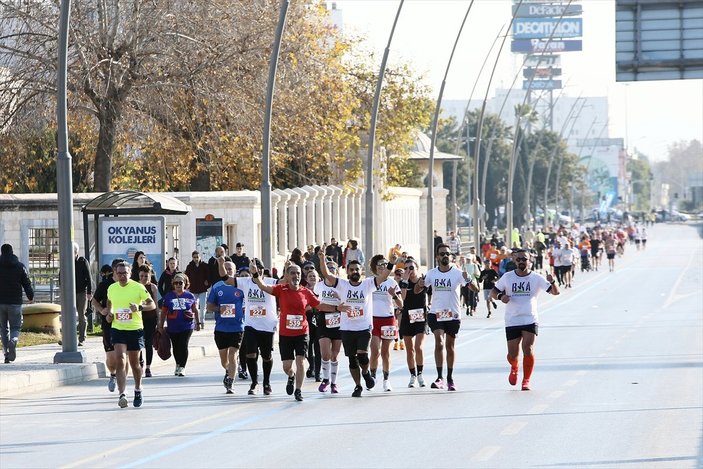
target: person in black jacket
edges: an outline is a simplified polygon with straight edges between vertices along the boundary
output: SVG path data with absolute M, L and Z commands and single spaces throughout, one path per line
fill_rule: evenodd
M 88 261 L 83 257 L 78 255 L 79 247 L 74 241 L 73 245 L 75 268 L 75 280 L 76 302 L 76 308 L 78 316 L 78 332 L 79 346 L 83 346 L 86 338 L 87 323 L 86 318 L 87 305 L 92 296 L 92 280 Z M 91 323 L 92 321 L 92 312 L 91 314 Z
M 22 291 L 23 289 L 30 303 L 34 300 L 34 292 L 25 267 L 13 253 L 13 247 L 9 244 L 3 244 L 0 249 L 0 330 L 5 363 L 10 363 L 16 359 L 16 349 L 22 325 Z
M 332 258 L 330 259 L 338 265 L 342 265 L 343 261 L 343 252 L 341 247 L 335 238 L 331 238 L 331 244 L 325 248 L 325 255 Z

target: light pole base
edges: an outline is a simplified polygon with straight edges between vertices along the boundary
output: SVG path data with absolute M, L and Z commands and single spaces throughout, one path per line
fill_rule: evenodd
M 53 362 L 54 364 L 65 363 L 86 363 L 87 359 L 84 351 L 66 352 L 61 352 L 55 353 Z

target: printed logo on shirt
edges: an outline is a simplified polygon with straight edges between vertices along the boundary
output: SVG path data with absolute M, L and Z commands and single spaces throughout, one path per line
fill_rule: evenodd
M 347 300 L 364 300 L 365 296 L 363 292 L 358 290 L 350 290 L 348 291 L 347 292 Z
M 511 292 L 515 296 L 529 296 L 531 293 L 531 284 L 528 282 L 516 282 L 512 284 Z
M 263 291 L 258 289 L 250 289 L 248 292 L 247 298 L 250 300 L 263 300 L 265 299 Z
M 436 291 L 448 291 L 452 290 L 452 286 L 451 279 L 445 278 L 446 279 L 436 278 L 438 279 L 434 279 L 433 289 Z

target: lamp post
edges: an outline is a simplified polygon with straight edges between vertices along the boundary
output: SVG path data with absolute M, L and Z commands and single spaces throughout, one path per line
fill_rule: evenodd
M 271 240 L 271 194 L 270 171 L 270 139 L 272 108 L 280 46 L 285 25 L 290 0 L 281 0 L 278 22 L 270 59 L 265 110 L 264 117 L 261 192 L 262 246 L 262 258 L 264 265 L 271 267 L 272 263 Z
M 441 107 L 441 102 L 447 78 L 458 42 L 473 4 L 475 0 L 471 0 L 461 24 L 452 49 L 441 85 L 436 104 L 432 127 L 432 134 L 430 148 L 428 182 L 427 211 L 427 264 L 428 268 L 433 266 L 434 258 L 434 239 L 433 235 L 434 209 L 434 198 L 433 194 L 434 182 L 434 151 L 436 139 L 438 120 Z
M 61 296 L 62 350 L 54 355 L 54 363 L 81 363 L 86 361 L 85 354 L 81 351 L 77 351 L 76 317 L 75 267 L 73 255 L 73 207 L 72 184 L 72 160 L 68 147 L 67 102 L 67 67 L 68 35 L 71 4 L 70 0 L 62 0 L 61 5 L 59 22 L 57 88 L 57 135 L 58 139 L 57 170 L 57 183 L 59 234 L 60 271 L 62 280 L 60 288 Z
M 366 171 L 365 212 L 365 237 L 363 247 L 370 256 L 375 254 L 374 245 L 374 206 L 375 192 L 373 182 L 373 168 L 376 127 L 377 118 L 381 92 L 387 61 L 394 33 L 404 2 L 404 0 L 400 0 L 399 4 L 384 53 L 381 64 L 376 86 L 372 108 L 369 133 L 368 150 L 368 158 Z

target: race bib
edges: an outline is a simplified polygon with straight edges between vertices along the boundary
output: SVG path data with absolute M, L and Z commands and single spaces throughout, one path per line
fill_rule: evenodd
M 125 308 L 123 309 L 118 309 L 115 314 L 115 319 L 119 322 L 128 322 L 132 321 L 132 312 L 130 308 Z
M 224 304 L 220 305 L 220 316 L 223 318 L 234 318 L 236 315 L 236 309 L 234 304 Z
M 265 316 L 266 314 L 266 309 L 263 307 L 251 307 L 249 313 L 250 317 L 255 318 L 261 318 Z
M 334 313 L 326 313 L 325 316 L 325 326 L 328 328 L 338 328 L 340 327 L 341 319 L 341 313 L 337 312 L 332 312 Z
M 364 313 L 362 308 L 350 307 L 350 309 L 346 312 L 348 320 L 358 320 L 362 318 L 363 318 Z
M 392 325 L 387 325 L 385 326 L 381 326 L 381 337 L 384 339 L 394 339 L 396 336 L 396 326 Z
M 436 320 L 439 321 L 449 321 L 454 319 L 453 314 L 451 310 L 445 310 L 447 309 L 443 310 L 440 310 L 435 313 L 436 315 Z
M 410 310 L 408 312 L 409 321 L 412 325 L 412 323 L 421 322 L 425 322 L 424 311 L 421 307 L 420 309 L 416 309 Z
M 304 315 L 287 315 L 286 320 L 286 328 L 290 330 L 303 330 L 303 323 Z

